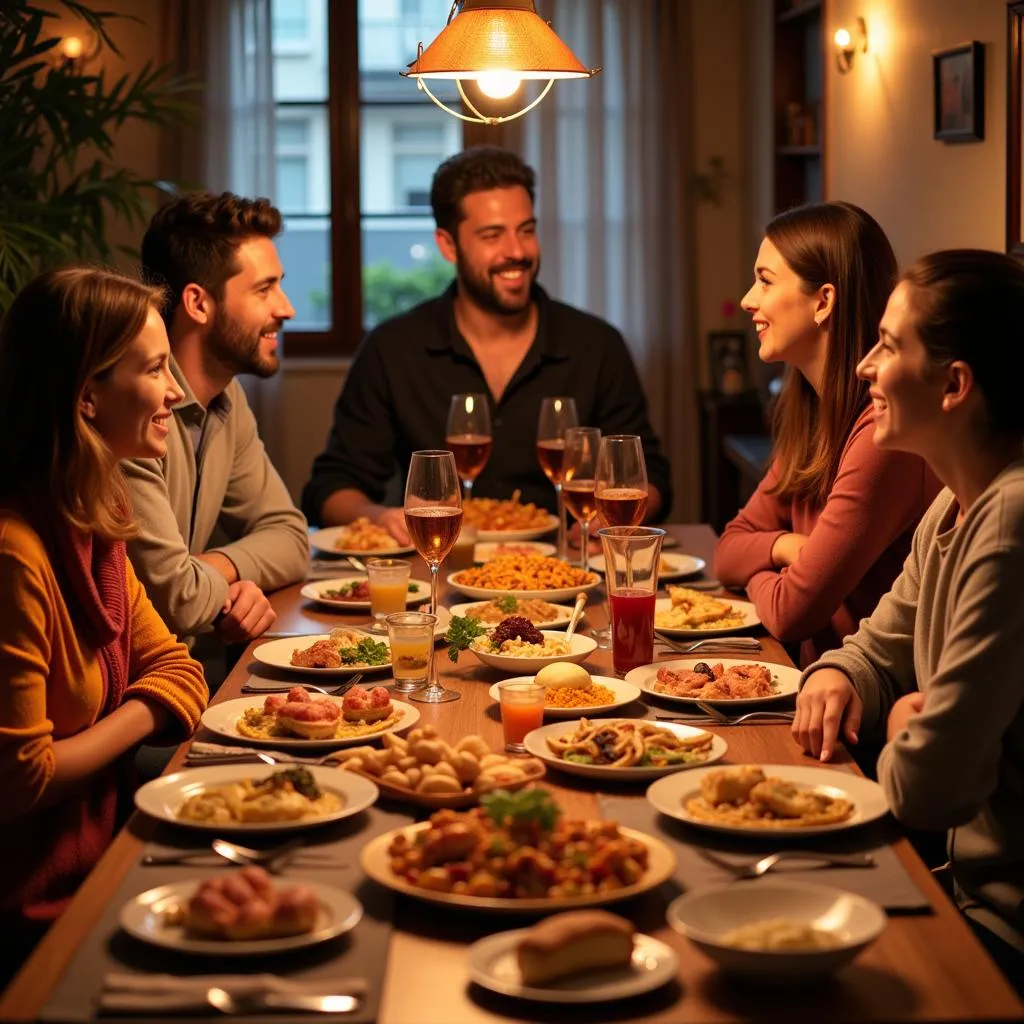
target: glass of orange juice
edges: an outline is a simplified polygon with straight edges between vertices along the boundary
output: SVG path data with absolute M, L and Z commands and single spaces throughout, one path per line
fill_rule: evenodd
M 386 616 L 406 609 L 411 564 L 408 560 L 376 558 L 366 561 L 371 613 L 375 621 L 373 628 L 373 632 L 387 632 Z
M 500 706 L 506 752 L 525 752 L 524 739 L 529 732 L 541 726 L 543 721 L 546 687 L 531 681 L 507 681 L 499 684 Z
M 406 693 L 426 686 L 431 661 L 434 651 L 434 628 L 438 617 L 427 613 L 412 611 L 404 611 L 390 614 L 386 617 L 395 685 L 394 691 Z

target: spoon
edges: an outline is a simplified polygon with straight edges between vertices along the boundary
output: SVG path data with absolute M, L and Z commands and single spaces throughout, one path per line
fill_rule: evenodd
M 581 592 L 577 594 L 576 601 L 570 621 L 565 634 L 565 638 L 567 642 L 570 640 L 578 624 L 583 612 L 587 597 L 585 592 Z
M 347 560 L 352 567 L 361 572 L 366 573 L 367 571 L 366 565 L 360 560 L 353 556 L 347 556 Z

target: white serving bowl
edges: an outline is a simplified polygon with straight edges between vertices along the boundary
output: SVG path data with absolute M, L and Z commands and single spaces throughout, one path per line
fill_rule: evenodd
M 796 881 L 748 882 L 739 881 L 700 889 L 675 899 L 667 909 L 667 922 L 725 970 L 767 982 L 794 983 L 834 971 L 851 961 L 880 935 L 887 925 L 886 913 L 879 905 L 863 897 L 832 887 Z M 785 918 L 835 933 L 840 940 L 838 945 L 826 949 L 777 951 L 741 949 L 725 944 L 722 940 L 727 933 L 741 926 L 772 918 Z
M 569 639 L 570 650 L 568 654 L 543 657 L 519 657 L 489 653 L 478 650 L 471 645 L 469 650 L 479 658 L 485 665 L 515 675 L 524 675 L 535 674 L 547 665 L 558 662 L 582 662 L 597 648 L 597 642 L 591 637 L 574 633 Z M 565 632 L 554 630 L 541 630 L 542 635 L 547 639 L 565 641 L 566 637 Z

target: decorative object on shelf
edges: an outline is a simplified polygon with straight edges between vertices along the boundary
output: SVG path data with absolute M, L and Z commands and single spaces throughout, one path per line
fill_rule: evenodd
M 1007 40 L 1007 55 L 1008 67 L 1007 84 L 1006 195 L 1006 252 L 1024 260 L 1024 181 L 1022 177 L 1022 149 L 1024 142 L 1022 131 L 1022 116 L 1024 109 L 1022 102 L 1022 84 L 1024 80 L 1024 0 L 1008 5 Z
M 528 112 L 544 98 L 556 79 L 589 78 L 599 73 L 601 68 L 586 69 L 549 25 L 537 15 L 534 0 L 454 0 L 446 26 L 426 49 L 419 43 L 416 59 L 400 75 L 413 79 L 435 104 L 453 116 L 472 123 L 499 124 L 519 117 Z M 463 80 L 475 81 L 480 91 L 492 100 L 505 100 L 512 96 L 525 80 L 548 81 L 534 100 L 512 114 L 500 116 L 488 116 L 480 112 L 465 92 Z M 427 84 L 428 79 L 455 79 L 463 103 L 473 116 L 452 109 L 434 95 Z
M 747 339 L 743 332 L 737 331 L 712 331 L 708 333 L 709 359 L 713 389 L 720 393 L 727 395 L 737 395 L 750 390 L 750 382 L 747 355 Z
M 836 60 L 838 69 L 841 74 L 846 74 L 852 70 L 856 53 L 868 53 L 868 37 L 865 19 L 857 16 L 855 33 L 853 34 L 845 27 L 840 27 L 833 36 L 836 49 Z
M 793 101 L 786 105 L 785 112 L 785 142 L 788 147 L 813 147 L 817 145 L 817 111 L 816 106 L 809 103 Z
M 984 139 L 984 46 L 981 42 L 973 41 L 933 53 L 933 66 L 934 138 L 946 142 L 980 141 Z

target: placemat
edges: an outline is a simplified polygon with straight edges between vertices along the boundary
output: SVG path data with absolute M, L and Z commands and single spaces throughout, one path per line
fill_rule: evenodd
M 645 800 L 603 795 L 599 797 L 603 817 L 661 838 L 666 841 L 677 857 L 675 880 L 684 892 L 736 880 L 735 875 L 700 856 L 698 849 L 706 849 L 727 860 L 742 863 L 787 847 L 835 853 L 869 852 L 877 864 L 868 868 L 811 868 L 784 861 L 759 879 L 744 880 L 744 884 L 758 884 L 782 877 L 840 888 L 873 900 L 890 912 L 907 913 L 931 913 L 931 905 L 912 880 L 890 844 L 899 834 L 898 829 L 890 824 L 869 825 L 828 836 L 806 837 L 806 841 L 795 845 L 792 837 L 735 838 L 692 827 L 660 813 Z
M 394 895 L 366 878 L 359 867 L 360 850 L 368 841 L 386 831 L 408 825 L 412 816 L 376 806 L 333 825 L 312 828 L 301 835 L 308 845 L 274 877 L 276 885 L 310 880 L 351 892 L 363 905 L 363 918 L 353 931 L 334 940 L 304 949 L 255 957 L 213 957 L 178 953 L 139 942 L 119 929 L 118 919 L 122 906 L 136 895 L 155 887 L 186 879 L 216 877 L 235 866 L 214 867 L 213 858 L 197 858 L 182 866 L 143 867 L 139 862 L 127 874 L 89 937 L 85 940 L 41 1012 L 40 1020 L 80 1024 L 96 1020 L 99 995 L 105 974 L 169 974 L 184 977 L 208 974 L 273 974 L 297 982 L 365 976 L 369 983 L 368 995 L 358 1010 L 343 1016 L 348 1024 L 370 1024 L 377 1018 L 394 912 Z M 161 824 L 141 855 L 207 848 L 213 835 Z M 245 1019 L 252 1022 L 323 1021 L 324 1014 L 248 1014 Z M 291 837 L 288 832 L 267 836 L 230 836 L 248 847 L 277 846 Z M 182 1020 L 148 1012 L 101 1019 L 155 1023 L 162 1020 Z M 192 1020 L 223 1020 L 224 1016 L 211 1008 L 209 1014 L 189 1015 Z

